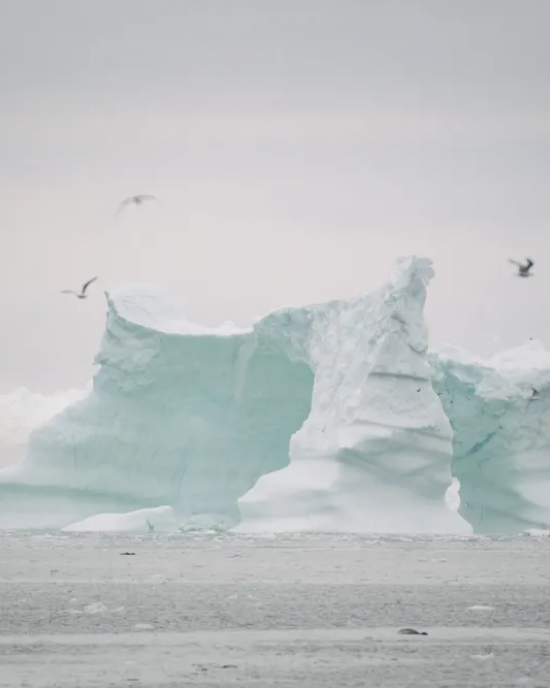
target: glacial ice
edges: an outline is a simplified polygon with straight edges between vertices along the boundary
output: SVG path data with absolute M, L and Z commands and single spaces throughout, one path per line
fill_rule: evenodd
M 290 443 L 290 464 L 281 470 L 263 476 L 252 489 L 238 501 L 243 520 L 236 529 L 242 531 L 296 531 L 435 532 L 470 532 L 469 525 L 445 505 L 445 493 L 451 483 L 452 432 L 440 402 L 431 385 L 431 370 L 427 356 L 427 333 L 423 313 L 427 285 L 433 274 L 430 260 L 409 258 L 397 263 L 386 285 L 374 294 L 353 300 L 335 302 L 308 309 L 310 320 L 306 338 L 301 340 L 303 358 L 315 374 L 310 415 Z M 291 313 L 290 333 L 299 330 L 294 318 L 302 318 L 302 310 Z
M 72 405 L 34 433 L 24 460 L 0 472 L 0 527 L 59 528 L 101 513 L 126 512 L 163 505 L 171 506 L 180 522 L 208 520 L 229 527 L 240 519 L 235 501 L 265 472 L 278 469 L 288 462 L 288 440 L 308 415 L 311 402 L 312 373 L 304 363 L 291 359 L 276 342 L 261 334 L 263 320 L 245 331 L 228 324 L 216 330 L 192 326 L 161 289 L 135 284 L 109 294 L 106 331 L 96 361 L 99 367 L 93 381 L 93 389 L 84 399 Z M 286 311 L 267 317 L 278 319 L 285 330 Z
M 451 428 L 431 385 L 423 307 L 432 268 L 429 260 L 412 257 L 398 261 L 386 286 L 369 296 L 303 307 L 278 309 L 244 330 L 227 323 L 217 330 L 194 326 L 160 289 L 136 284 L 107 294 L 107 323 L 91 391 L 34 432 L 25 458 L 0 472 L 0 527 L 63 528 L 101 514 L 122 513 L 168 505 L 182 527 L 233 527 L 241 521 L 237 499 L 244 514 L 240 529 L 301 529 L 464 532 L 470 526 L 444 505 L 444 494 L 451 481 Z
M 525 345 L 500 353 L 485 361 L 455 347 L 442 347 L 431 355 L 434 372 L 433 383 L 453 428 L 453 473 L 460 482 L 460 513 L 478 533 L 513 534 L 529 529 L 549 529 L 550 523 L 550 354 L 539 341 L 530 341 Z
M 104 513 L 95 515 L 61 529 L 64 531 L 73 532 L 174 532 L 180 529 L 172 508 L 167 505 L 154 508 L 137 510 L 126 513 Z
M 31 392 L 23 387 L 6 394 L 0 395 L 0 468 L 19 460 L 25 456 L 30 436 L 32 431 L 52 418 L 66 407 L 84 397 L 92 387 L 81 390 L 70 390 L 52 395 L 45 395 Z

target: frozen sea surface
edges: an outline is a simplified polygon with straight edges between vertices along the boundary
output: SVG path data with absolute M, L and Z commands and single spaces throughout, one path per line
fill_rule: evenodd
M 325 535 L 250 536 L 230 534 L 129 535 L 5 533 L 0 533 L 0 686 L 65 687 L 119 686 L 288 687 L 322 688 L 423 686 L 428 687 L 549 686 L 550 682 L 550 606 L 547 601 L 550 578 L 550 538 L 525 536 L 513 539 L 477 537 L 446 538 Z M 400 627 L 412 627 L 429 632 L 421 637 L 397 635 Z

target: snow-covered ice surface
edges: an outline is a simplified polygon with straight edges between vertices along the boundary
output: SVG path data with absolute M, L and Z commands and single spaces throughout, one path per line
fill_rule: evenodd
M 136 685 L 152 688 L 173 688 L 186 685 L 309 688 L 403 688 L 411 686 L 496 688 L 518 686 L 548 688 L 550 630 L 550 609 L 546 603 L 550 568 L 550 537 L 493 538 L 478 536 L 440 537 L 334 535 L 152 534 L 130 535 L 61 533 L 0 532 L 0 685 L 4 688 L 70 688 Z M 429 636 L 402 636 L 396 632 L 405 626 L 427 631 Z
M 92 391 L 33 434 L 26 459 L 0 472 L 0 528 L 61 528 L 103 514 L 122 513 L 168 505 L 184 528 L 229 527 L 240 522 L 238 501 L 263 476 L 288 466 L 285 470 L 263 478 L 251 494 L 240 502 L 246 514 L 243 530 L 316 530 L 408 532 L 470 532 L 469 524 L 445 505 L 445 493 L 451 482 L 451 428 L 431 384 L 423 310 L 427 285 L 434 274 L 429 259 L 411 257 L 397 260 L 387 284 L 375 293 L 358 298 L 274 311 L 244 330 L 227 323 L 219 329 L 198 328 L 157 288 L 135 285 L 108 294 L 108 317 Z
M 472 524 L 476 532 L 493 533 L 518 533 L 528 528 L 546 529 L 550 527 L 550 354 L 539 341 L 531 341 L 522 346 L 499 354 L 485 361 L 455 347 L 442 347 L 433 356 L 434 377 L 433 383 L 454 430 L 452 472 L 460 482 L 460 513 Z

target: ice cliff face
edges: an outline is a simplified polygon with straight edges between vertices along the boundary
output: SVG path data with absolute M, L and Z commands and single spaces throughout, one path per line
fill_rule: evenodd
M 374 294 L 357 299 L 274 311 L 245 331 L 227 325 L 214 331 L 192 325 L 161 291 L 133 285 L 109 294 L 107 324 L 91 392 L 34 433 L 25 460 L 0 472 L 0 527 L 65 527 L 101 513 L 154 513 L 155 507 L 167 507 L 177 522 L 186 526 L 235 525 L 241 520 L 237 502 L 264 476 L 247 498 L 241 500 L 244 529 L 301 529 L 395 531 L 464 531 L 468 526 L 444 505 L 444 492 L 450 483 L 451 429 L 431 385 L 423 307 L 432 267 L 426 259 L 409 258 L 398 261 L 387 285 Z
M 468 524 L 445 506 L 444 495 L 451 482 L 452 432 L 439 400 L 431 386 L 431 371 L 427 358 L 427 332 L 423 316 L 426 288 L 433 274 L 430 260 L 408 258 L 397 262 L 387 284 L 376 293 L 355 300 L 337 301 L 304 310 L 288 311 L 288 337 L 295 355 L 305 361 L 314 373 L 311 414 L 290 442 L 290 465 L 280 471 L 263 476 L 252 490 L 238 501 L 243 518 L 238 530 L 265 531 L 297 530 L 391 532 L 469 532 Z M 261 326 L 280 338 L 285 332 L 277 321 L 267 318 Z M 294 332 L 302 332 L 298 342 L 293 341 Z
M 516 534 L 527 528 L 550 528 L 550 354 L 540 342 L 534 341 L 484 361 L 456 348 L 446 347 L 433 354 L 434 379 L 433 383 L 454 430 L 453 452 L 453 474 L 459 478 L 461 503 L 459 513 L 471 523 L 477 533 Z
M 196 518 L 201 523 L 212 521 L 231 525 L 239 520 L 236 501 L 264 473 L 287 465 L 289 439 L 309 414 L 313 376 L 306 364 L 293 360 L 254 330 L 241 331 L 229 326 L 210 331 L 188 323 L 163 292 L 150 287 L 132 286 L 110 294 L 106 332 L 96 361 L 100 366 L 93 382 L 93 390 L 84 400 L 66 409 L 33 435 L 25 461 L 0 472 L 0 527 L 61 527 L 101 512 L 119 512 L 163 505 L 171 506 L 181 523 Z

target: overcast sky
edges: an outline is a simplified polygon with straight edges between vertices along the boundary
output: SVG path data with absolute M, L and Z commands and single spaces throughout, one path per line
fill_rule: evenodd
M 550 2 L 544 0 L 175 0 L 0 0 L 0 392 L 19 386 L 47 392 L 86 384 L 106 320 L 103 290 L 132 281 L 158 283 L 172 291 L 194 321 L 210 325 L 229 319 L 244 325 L 271 308 L 366 293 L 380 285 L 397 256 L 415 253 L 433 258 L 435 271 L 426 312 L 433 343 L 452 342 L 483 355 L 537 336 L 550 346 Z M 113 219 L 121 198 L 143 192 L 157 195 L 160 202 Z M 90 299 L 83 302 L 58 293 L 99 274 Z M 535 279 L 518 280 L 507 258 L 533 257 Z

